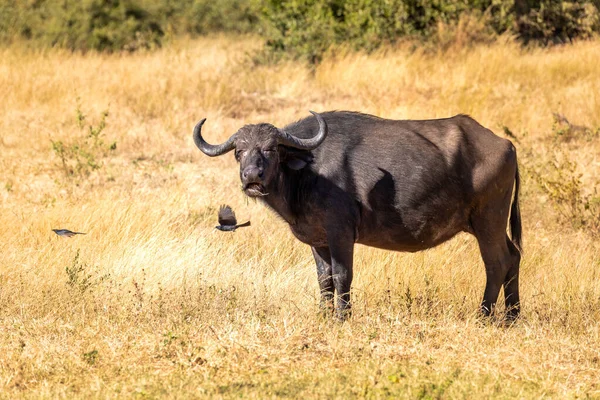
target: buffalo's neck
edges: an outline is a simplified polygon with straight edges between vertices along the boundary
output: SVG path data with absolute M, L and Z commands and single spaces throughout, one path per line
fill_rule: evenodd
M 308 200 L 307 195 L 311 192 L 309 187 L 314 181 L 316 177 L 312 171 L 306 169 L 301 171 L 284 171 L 280 172 L 279 176 L 267 189 L 269 194 L 261 199 L 287 222 L 291 225 L 295 225 L 300 215 L 299 206 Z

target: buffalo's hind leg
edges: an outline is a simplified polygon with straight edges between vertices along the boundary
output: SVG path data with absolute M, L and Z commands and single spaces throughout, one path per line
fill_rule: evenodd
M 474 233 L 477 239 L 486 270 L 486 285 L 480 311 L 488 317 L 494 310 L 499 295 L 500 289 L 504 286 L 507 317 L 514 320 L 520 314 L 519 293 L 519 273 L 520 255 L 519 251 L 507 235 L 506 228 L 508 217 L 508 207 L 504 204 L 510 204 L 509 201 L 497 205 L 497 207 L 486 207 L 485 211 L 471 218 L 471 222 Z
M 486 273 L 486 285 L 483 300 L 481 306 L 481 310 L 486 317 L 493 312 L 496 304 L 501 287 L 504 287 L 505 302 L 507 318 L 512 319 L 516 319 L 520 313 L 519 282 L 519 274 L 520 254 L 510 239 L 507 236 L 504 241 L 498 243 L 482 240 L 478 237 L 481 254 L 484 261 Z
M 333 310 L 334 290 L 334 286 L 332 272 L 332 268 L 331 255 L 328 247 L 311 247 L 312 252 L 315 260 L 320 291 L 320 307 L 322 312 L 327 315 L 331 314 Z
M 505 306 L 508 319 L 515 319 L 519 316 L 520 312 L 519 280 L 519 274 L 521 254 L 519 250 L 508 236 L 505 237 L 510 254 L 510 266 L 504 281 Z

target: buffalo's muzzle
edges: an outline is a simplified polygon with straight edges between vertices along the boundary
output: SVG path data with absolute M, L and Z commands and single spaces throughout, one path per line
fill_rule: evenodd
M 268 195 L 265 188 L 262 184 L 255 182 L 247 184 L 246 183 L 243 187 L 244 192 L 247 196 L 252 197 L 262 197 Z
M 263 178 L 264 176 L 264 170 L 261 168 L 253 165 L 245 168 L 241 174 L 243 189 L 246 194 L 251 197 L 258 197 L 266 195 Z
M 243 181 L 246 182 L 252 183 L 253 182 L 258 182 L 262 180 L 264 172 L 263 169 L 255 166 L 249 166 L 243 170 L 242 177 Z

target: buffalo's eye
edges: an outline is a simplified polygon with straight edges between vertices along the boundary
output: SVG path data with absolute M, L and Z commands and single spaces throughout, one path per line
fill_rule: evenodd
M 272 148 L 267 149 L 263 150 L 264 153 L 268 155 L 270 155 L 276 152 L 276 149 Z
M 235 153 L 235 157 L 238 162 L 241 158 L 244 152 L 243 150 L 237 150 Z

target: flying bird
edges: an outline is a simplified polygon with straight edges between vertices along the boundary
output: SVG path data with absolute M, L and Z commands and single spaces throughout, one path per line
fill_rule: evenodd
M 57 235 L 67 237 L 72 237 L 79 234 L 81 235 L 85 235 L 87 233 L 79 232 L 74 232 L 67 229 L 52 229 Z
M 237 225 L 237 220 L 233 211 L 230 206 L 226 205 L 221 205 L 218 215 L 218 219 L 219 225 L 214 228 L 223 231 L 235 231 L 237 228 L 242 227 L 251 226 L 250 221 L 242 224 Z

